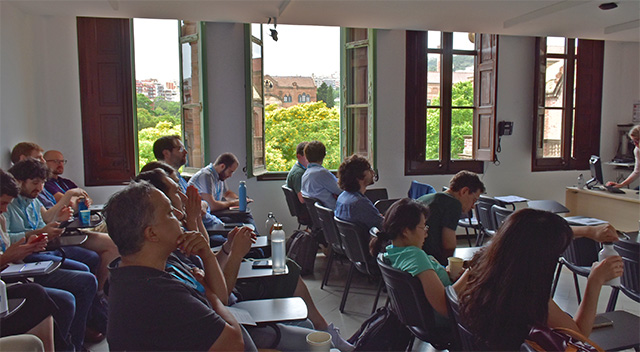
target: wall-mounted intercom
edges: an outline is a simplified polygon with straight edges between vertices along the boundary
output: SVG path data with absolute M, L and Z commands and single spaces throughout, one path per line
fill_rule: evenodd
M 498 136 L 509 135 L 511 135 L 513 131 L 513 122 L 509 121 L 500 121 L 498 124 Z

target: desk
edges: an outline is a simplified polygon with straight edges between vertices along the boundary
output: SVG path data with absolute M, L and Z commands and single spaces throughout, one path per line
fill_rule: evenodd
M 617 229 L 623 231 L 637 231 L 639 225 L 638 221 L 640 218 L 640 197 L 635 190 L 622 189 L 626 194 L 616 194 L 598 190 L 579 189 L 575 187 L 567 187 L 565 195 L 565 204 L 570 210 L 569 216 L 577 215 L 591 217 L 606 220 Z
M 596 343 L 606 351 L 615 351 L 633 348 L 640 345 L 640 336 L 637 331 L 640 331 L 640 318 L 626 311 L 614 311 L 605 313 L 599 314 L 608 318 L 613 321 L 613 325 L 611 326 L 594 329 L 590 335 L 589 338 Z
M 87 239 L 88 235 L 80 232 L 79 234 L 67 235 L 62 235 L 48 242 L 46 250 L 54 250 L 59 249 L 66 246 L 74 246 L 83 244 Z
M 256 238 L 256 242 L 251 244 L 251 248 L 259 248 L 268 246 L 268 241 L 267 236 L 257 236 Z M 216 252 L 220 251 L 222 248 L 222 246 L 211 247 L 213 251 Z
M 240 265 L 237 277 L 239 279 L 243 279 L 261 277 L 276 275 L 284 275 L 288 274 L 288 268 L 289 267 L 285 266 L 285 272 L 280 274 L 274 274 L 272 268 L 264 269 L 256 269 L 252 268 L 253 262 L 251 261 L 243 261 Z M 269 258 L 264 258 L 267 259 Z
M 243 301 L 235 304 L 230 307 L 239 308 L 248 311 L 254 319 L 256 323 L 264 323 L 286 321 L 290 321 L 306 319 L 308 314 L 307 307 L 301 297 L 290 297 L 288 298 L 283 298 L 256 300 Z
M 0 278 L 6 281 L 11 280 L 8 282 L 13 282 L 21 280 L 21 279 L 34 277 L 36 276 L 47 275 L 53 272 L 58 269 L 61 265 L 63 261 L 54 261 L 52 265 L 48 267 L 45 271 L 41 272 L 33 272 L 27 273 L 19 272 L 15 273 L 5 274 L 0 273 Z

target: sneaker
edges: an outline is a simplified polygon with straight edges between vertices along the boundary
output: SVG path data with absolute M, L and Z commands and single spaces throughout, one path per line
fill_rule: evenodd
M 332 339 L 333 346 L 338 349 L 342 352 L 350 352 L 354 350 L 354 346 L 340 336 L 340 332 L 338 328 L 333 325 L 333 323 L 330 323 L 327 328 L 326 331 L 331 335 Z

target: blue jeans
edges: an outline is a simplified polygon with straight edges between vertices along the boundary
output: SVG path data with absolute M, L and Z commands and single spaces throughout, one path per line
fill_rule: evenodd
M 71 320 L 71 324 L 69 330 L 72 343 L 78 351 L 82 350 L 83 346 L 87 316 L 97 291 L 97 281 L 94 275 L 85 271 L 59 269 L 48 275 L 35 277 L 36 282 L 48 288 L 52 288 L 62 290 L 72 294 L 76 302 L 70 302 L 69 295 L 62 294 L 58 294 L 57 297 L 50 296 L 56 303 L 68 307 L 72 304 L 75 304 L 75 314 L 69 318 L 69 313 L 59 312 L 59 316 L 53 315 L 56 322 L 60 319 L 63 325 L 65 321 Z
M 63 269 L 85 271 L 90 271 L 96 274 L 100 264 L 100 257 L 96 252 L 77 246 L 64 247 L 64 251 L 66 258 L 61 267 Z M 63 255 L 58 249 L 53 251 L 48 251 L 31 254 L 24 259 L 25 262 L 31 262 L 51 260 L 56 261 L 60 261 Z
M 70 329 L 75 313 L 75 298 L 70 292 L 58 289 L 45 287 L 45 290 L 51 299 L 54 301 L 58 308 L 58 310 L 53 316 L 55 323 L 54 329 L 55 349 L 63 351 L 73 351 L 75 348 L 71 342 Z

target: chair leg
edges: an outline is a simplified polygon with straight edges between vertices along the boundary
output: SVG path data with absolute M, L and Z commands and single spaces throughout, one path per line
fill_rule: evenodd
M 480 229 L 480 230 L 476 239 L 476 241 L 475 246 L 477 247 L 482 246 L 483 240 L 484 242 L 485 233 L 484 229 Z
M 330 246 L 330 254 L 328 260 L 327 266 L 321 285 L 321 290 L 327 284 L 331 269 L 333 261 L 334 261 L 335 254 L 334 250 Z
M 559 261 L 557 268 L 554 281 L 553 282 L 551 294 L 551 298 L 553 298 L 558 284 L 561 271 L 563 264 L 560 262 Z
M 355 270 L 355 264 L 352 263 L 348 275 L 347 280 L 343 294 L 339 310 L 340 310 L 341 313 L 344 313 L 344 308 L 348 294 L 350 286 L 352 279 L 353 273 Z
M 371 314 L 372 314 L 376 311 L 377 305 L 382 288 L 384 286 L 384 282 L 382 278 L 381 277 L 378 286 L 377 293 L 374 301 L 373 308 Z
M 581 302 L 581 297 L 579 284 L 578 279 L 578 277 L 576 273 L 573 273 L 575 289 L 576 289 L 576 294 L 577 296 L 578 306 Z
M 613 286 L 611 294 L 607 305 L 606 312 L 610 312 L 615 310 L 615 308 L 620 290 L 620 288 L 618 287 Z
M 470 233 L 467 227 L 465 227 L 466 236 L 467 238 L 469 247 L 471 247 L 471 238 Z
M 408 352 L 412 351 L 414 343 L 414 342 L 416 338 L 414 335 L 412 335 L 409 343 L 407 347 L 406 352 Z

